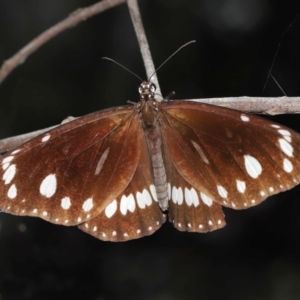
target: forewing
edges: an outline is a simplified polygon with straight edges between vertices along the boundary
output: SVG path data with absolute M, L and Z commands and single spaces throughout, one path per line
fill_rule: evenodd
M 140 134 L 139 118 L 132 105 L 97 112 L 60 126 L 42 135 L 35 138 L 2 157 L 0 161 L 0 177 L 2 181 L 0 185 L 0 210 L 19 215 L 37 216 L 54 223 L 68 225 L 77 225 L 96 216 L 114 199 L 125 189 L 135 173 L 138 161 L 139 146 L 136 142 Z
M 231 208 L 240 209 L 258 204 L 270 195 L 289 189 L 299 183 L 300 179 L 300 135 L 292 130 L 283 126 L 255 116 L 232 110 L 215 106 L 184 101 L 161 102 L 160 109 L 160 116 L 164 143 L 168 145 L 168 154 L 178 173 L 193 187 L 201 193 L 202 200 L 207 199 Z

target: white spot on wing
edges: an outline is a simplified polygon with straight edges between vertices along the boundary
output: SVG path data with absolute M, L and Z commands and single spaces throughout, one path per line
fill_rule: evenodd
M 192 143 L 194 147 L 200 156 L 203 161 L 207 164 L 209 164 L 209 160 L 207 158 L 200 145 L 198 145 L 195 141 L 191 140 Z
M 168 197 L 170 201 L 171 198 L 171 187 L 170 183 L 167 184 L 168 190 Z
M 246 188 L 246 185 L 244 181 L 236 180 L 237 185 L 237 189 L 240 193 L 244 193 Z
M 155 186 L 153 185 L 154 184 L 150 185 L 150 191 L 153 198 L 156 202 L 158 202 L 156 190 Z
M 9 189 L 7 195 L 10 199 L 14 199 L 17 195 L 17 189 L 15 185 L 16 184 L 12 184 Z
M 92 198 L 88 198 L 83 204 L 82 207 L 85 212 L 86 212 L 90 211 L 93 207 L 93 200 Z
M 42 138 L 42 142 L 45 142 L 49 140 L 51 136 L 49 135 L 51 134 L 47 134 Z
M 3 171 L 4 170 L 6 170 L 10 164 L 11 163 L 4 163 L 6 164 L 2 164 Z
M 107 218 L 111 218 L 115 213 L 117 209 L 117 203 L 116 199 L 113 201 L 108 205 L 107 206 L 105 209 L 105 214 Z
M 248 155 L 244 155 L 244 161 L 246 169 L 246 170 L 249 175 L 250 176 L 255 179 L 256 178 L 260 175 L 262 171 L 262 167 L 260 163 L 257 159 L 252 156 Z
M 143 209 L 147 206 L 145 205 L 150 206 L 152 203 L 152 199 L 149 193 L 146 189 L 143 189 L 142 193 L 138 192 L 136 194 L 136 200 L 139 207 L 139 208 Z
M 271 127 L 276 128 L 280 128 L 280 126 L 275 124 L 272 124 Z
M 191 193 L 191 191 L 187 188 L 184 189 L 185 200 L 187 205 L 190 206 L 192 205 L 193 201 Z
M 47 176 L 46 176 L 42 182 L 40 186 L 40 193 L 44 196 L 48 198 L 52 197 L 55 194 L 57 185 L 56 176 L 55 174 L 51 174 Z
M 175 205 L 177 202 L 177 189 L 174 185 L 172 188 L 172 199 Z
M 293 168 L 293 166 L 290 160 L 286 158 L 283 160 L 283 167 L 284 171 L 288 173 L 292 172 Z
M 293 148 L 291 144 L 284 139 L 280 139 L 278 140 L 282 151 L 288 156 L 291 157 L 293 156 Z
M 205 205 L 206 204 L 207 206 L 211 206 L 212 204 L 212 199 L 203 193 L 201 191 L 200 194 L 201 198 Z
M 15 154 L 21 151 L 20 149 L 16 149 L 18 150 L 14 150 L 11 154 Z
M 139 192 L 137 192 L 136 195 L 137 203 L 139 208 L 144 209 L 146 206 L 145 202 L 143 198 L 143 194 Z
M 128 196 L 123 195 L 121 199 L 120 206 L 120 210 L 123 215 L 126 215 L 127 211 L 133 212 L 135 209 L 135 202 L 134 198 L 132 194 L 131 194 Z
M 227 198 L 228 193 L 226 189 L 223 187 L 219 185 L 217 185 L 217 189 L 219 194 L 222 198 Z
M 183 192 L 181 187 L 180 186 L 177 190 L 177 198 L 178 196 L 177 200 L 179 201 L 177 201 L 178 205 L 181 205 L 183 202 Z
M 248 116 L 242 114 L 241 116 L 240 116 L 242 121 L 247 122 L 250 120 Z
M 196 208 L 199 204 L 200 203 L 198 195 L 195 189 L 193 188 L 191 188 L 190 192 L 191 190 L 192 200 L 194 205 Z
M 127 209 L 131 212 L 134 212 L 136 206 L 135 204 L 135 200 L 132 194 L 131 194 L 127 197 L 128 199 L 128 205 Z
M 70 207 L 71 206 L 71 202 L 69 197 L 65 197 L 61 199 L 61 206 L 64 210 L 68 210 Z
M 10 165 L 3 175 L 3 179 L 5 182 L 5 184 L 9 184 L 11 182 L 14 177 L 16 173 L 16 165 L 14 164 L 12 165 Z
M 46 212 L 45 210 L 43 213 L 43 216 L 47 216 L 48 214 L 47 210 Z
M 9 163 L 13 160 L 14 156 L 9 156 L 5 158 L 4 158 L 2 162 L 2 164 Z
M 142 193 L 144 200 L 145 204 L 148 206 L 150 206 L 152 203 L 152 199 L 149 193 L 145 188 Z
M 96 168 L 95 173 L 95 175 L 98 175 L 101 171 L 106 160 L 109 153 L 110 147 L 108 147 L 104 152 L 99 160 L 99 161 Z
M 278 130 L 278 132 L 284 136 L 286 135 L 287 136 L 291 136 L 291 134 L 288 130 L 282 129 Z

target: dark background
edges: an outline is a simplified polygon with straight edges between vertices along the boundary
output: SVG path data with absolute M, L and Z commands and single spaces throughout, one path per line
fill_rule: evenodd
M 152 236 L 125 243 L 102 242 L 74 228 L 57 226 L 38 219 L 0 214 L 0 299 L 147 299 L 155 300 L 208 299 L 300 299 L 300 187 L 272 197 L 257 207 L 242 211 L 225 210 L 227 226 L 223 229 L 207 234 L 181 233 L 167 223 Z M 195 38 L 197 43 L 186 48 L 163 67 L 158 74 L 164 96 L 175 89 L 177 99 L 235 96 L 283 96 L 275 81 L 269 80 L 263 92 L 269 70 L 281 38 L 284 33 L 272 73 L 288 96 L 300 96 L 300 19 L 297 1 L 253 0 L 175 0 L 171 1 L 141 0 L 140 7 L 154 60 L 157 66 L 181 45 Z M 124 4 L 99 15 L 63 33 L 45 45 L 9 76 L 0 87 L 0 138 L 23 133 L 60 123 L 67 115 L 80 116 L 103 108 L 125 104 L 127 100 L 137 101 L 138 80 L 115 65 L 100 58 L 106 56 L 114 58 L 144 78 L 145 74 L 138 46 L 126 5 Z M 37 35 L 64 18 L 75 9 L 93 4 L 91 0 L 15 0 L 0 2 L 0 61 L 7 59 Z M 286 115 L 271 118 L 300 131 L 300 115 Z

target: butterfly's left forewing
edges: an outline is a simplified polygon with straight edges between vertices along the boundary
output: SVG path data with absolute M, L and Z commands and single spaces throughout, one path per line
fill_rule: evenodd
M 138 160 L 139 146 L 136 142 L 140 135 L 139 117 L 132 106 L 128 106 L 97 112 L 86 116 L 56 128 L 28 142 L 2 157 L 0 161 L 0 178 L 1 182 L 0 187 L 0 210 L 19 215 L 37 216 L 54 223 L 68 225 L 77 225 L 96 216 L 114 199 L 123 191 L 131 180 L 137 167 Z

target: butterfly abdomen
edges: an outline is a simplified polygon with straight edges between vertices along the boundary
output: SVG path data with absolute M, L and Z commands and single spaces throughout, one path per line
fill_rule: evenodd
M 161 132 L 158 120 L 157 119 L 157 114 L 155 110 L 149 102 L 150 101 L 156 101 L 152 98 L 151 100 L 145 101 L 141 110 L 141 118 L 143 125 L 148 148 L 149 159 L 150 159 L 153 171 L 153 177 L 158 201 L 161 209 L 164 211 L 168 209 L 168 195 L 167 180 L 165 166 L 162 151 L 162 145 Z

